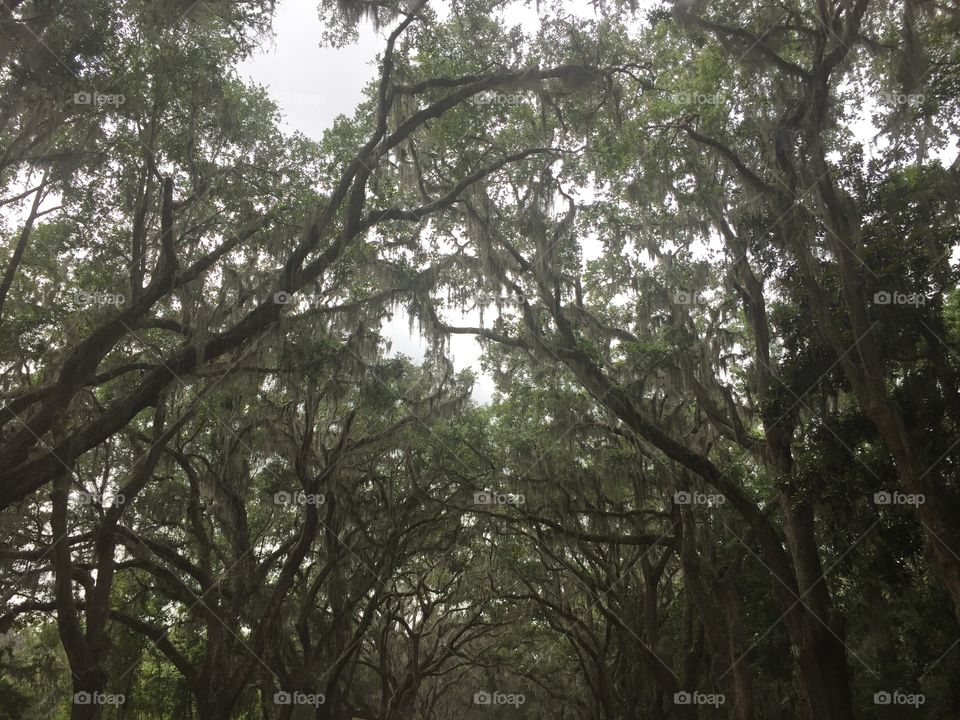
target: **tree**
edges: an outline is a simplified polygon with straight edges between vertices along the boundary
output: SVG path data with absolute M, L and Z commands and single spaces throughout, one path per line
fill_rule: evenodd
M 7 2 L 0 7 L 0 128 L 0 374 L 4 403 L 0 419 L 1 706 L 21 718 L 537 718 L 581 720 L 899 717 L 907 705 L 930 717 L 949 717 L 958 693 L 957 447 L 957 164 L 944 153 L 957 140 L 957 13 L 937 3 L 675 3 L 642 12 L 628 3 L 598 4 L 590 17 L 543 5 L 533 32 L 507 22 L 504 3 L 320 3 L 329 42 L 346 43 L 366 21 L 383 33 L 384 49 L 360 107 L 316 141 L 278 130 L 278 108 L 233 69 L 268 32 L 273 3 Z M 451 366 L 447 342 L 453 334 L 477 337 L 498 393 L 485 407 L 469 400 L 474 376 Z M 422 364 L 390 353 L 383 320 L 405 312 L 431 344 Z M 860 103 L 875 101 L 876 145 L 850 131 Z

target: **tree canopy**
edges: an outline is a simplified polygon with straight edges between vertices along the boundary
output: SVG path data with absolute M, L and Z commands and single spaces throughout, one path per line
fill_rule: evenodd
M 955 718 L 960 707 L 960 253 L 960 10 L 952 0 L 696 0 L 567 2 L 326 0 L 298 11 L 319 14 L 327 30 L 315 41 L 342 47 L 373 27 L 383 45 L 361 103 L 316 139 L 284 129 L 279 105 L 237 70 L 269 38 L 277 3 L 252 0 L 0 0 L 0 719 L 427 720 L 502 718 L 608 720 Z M 429 342 L 422 363 L 392 351 L 386 320 L 405 316 Z M 449 355 L 452 336 L 475 337 L 482 347 L 482 368 L 456 367 Z M 479 370 L 495 380 L 490 403 L 471 396 Z

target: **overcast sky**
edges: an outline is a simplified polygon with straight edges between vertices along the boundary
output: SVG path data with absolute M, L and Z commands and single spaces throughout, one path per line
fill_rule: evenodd
M 287 128 L 300 131 L 310 138 L 318 140 L 339 114 L 351 115 L 361 99 L 362 89 L 376 74 L 375 57 L 384 45 L 384 39 L 367 24 L 361 24 L 359 42 L 341 49 L 321 48 L 318 43 L 323 27 L 318 15 L 316 0 L 281 0 L 274 22 L 275 40 L 239 67 L 240 74 L 266 87 L 285 115 Z M 457 370 L 473 366 L 478 377 L 473 396 L 479 403 L 489 400 L 493 392 L 493 379 L 481 373 L 479 365 L 480 347 L 472 336 L 455 336 L 450 339 L 453 361 Z M 429 343 L 420 337 L 416 327 L 411 334 L 407 313 L 401 312 L 383 327 L 392 344 L 390 354 L 403 353 L 417 362 L 421 362 Z M 447 320 L 460 323 L 460 314 L 447 312 Z M 477 324 L 476 316 L 463 319 L 464 324 Z
M 358 43 L 341 49 L 318 47 L 323 28 L 319 18 L 316 0 L 281 0 L 274 21 L 274 40 L 239 67 L 240 74 L 266 87 L 286 117 L 286 128 L 299 131 L 318 141 L 339 114 L 351 114 L 361 99 L 362 89 L 376 74 L 375 57 L 385 44 L 385 37 L 365 23 L 360 24 Z M 479 360 L 481 352 L 478 342 L 470 335 L 455 335 L 450 338 L 450 351 L 456 369 L 473 368 L 478 378 L 473 395 L 476 401 L 485 402 L 491 399 L 494 387 L 492 378 L 481 371 Z M 409 316 L 402 311 L 384 325 L 384 333 L 392 342 L 391 354 L 402 353 L 417 362 L 422 361 L 429 342 L 420 336 L 416 327 L 410 332 Z M 535 4 L 516 3 L 510 6 L 505 14 L 510 23 L 521 25 L 526 32 L 535 32 L 540 23 Z M 479 313 L 463 314 L 449 307 L 444 314 L 446 320 L 454 324 L 475 326 L 479 324 Z M 564 5 L 565 13 L 594 16 L 595 10 L 589 0 L 571 0 Z M 592 238 L 584 241 L 582 251 L 584 263 L 603 252 L 600 242 Z
M 275 40 L 239 67 L 242 75 L 266 87 L 285 115 L 288 129 L 297 130 L 318 141 L 339 114 L 351 114 L 361 99 L 362 88 L 376 75 L 375 57 L 384 45 L 384 37 L 365 23 L 360 24 L 358 43 L 340 49 L 320 48 L 319 43 L 323 27 L 318 15 L 316 0 L 281 0 L 274 21 Z M 481 372 L 479 365 L 480 348 L 474 337 L 460 335 L 451 337 L 451 353 L 457 370 L 471 366 L 479 376 L 473 398 L 480 402 L 489 401 L 493 391 L 492 379 Z M 392 341 L 391 354 L 403 353 L 418 363 L 422 360 L 427 343 L 418 333 L 416 328 L 410 333 L 408 316 L 403 311 L 384 325 L 384 332 Z M 850 123 L 854 135 L 864 141 L 868 159 L 877 149 L 875 138 L 877 129 L 869 123 L 874 107 L 869 103 L 857 109 L 859 117 Z M 534 31 L 539 21 L 534 7 L 514 4 L 508 14 L 510 21 L 521 25 L 528 31 Z M 445 314 L 448 321 L 458 324 L 478 325 L 477 315 L 461 317 L 456 310 L 448 309 Z M 564 6 L 572 12 L 583 15 L 593 15 L 589 0 L 574 0 Z M 585 262 L 602 252 L 599 242 L 587 240 L 582 247 Z M 957 156 L 957 147 L 950 147 L 939 154 L 946 165 Z

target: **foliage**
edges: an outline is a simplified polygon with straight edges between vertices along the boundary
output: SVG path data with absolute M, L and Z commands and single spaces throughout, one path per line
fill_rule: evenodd
M 455 0 L 447 4 L 322 1 L 327 44 L 346 45 L 367 22 L 383 36 L 378 73 L 355 112 L 315 140 L 280 130 L 280 109 L 234 69 L 269 33 L 274 2 L 9 0 L 0 7 L 0 392 L 0 589 L 0 718 L 557 718 L 573 720 L 822 718 L 953 717 L 958 697 L 960 590 L 958 203 L 957 31 L 960 14 L 941 2 L 680 1 L 642 9 L 636 3 L 598 2 L 588 15 L 558 1 L 524 8 L 539 21 L 516 25 L 517 2 Z M 497 394 L 485 405 L 470 399 L 476 375 L 446 358 L 452 335 L 477 337 Z M 384 319 L 406 313 L 431 344 L 421 364 L 390 352 Z

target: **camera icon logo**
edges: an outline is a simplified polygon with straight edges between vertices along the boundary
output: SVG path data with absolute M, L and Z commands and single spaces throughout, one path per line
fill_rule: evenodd
M 680 505 L 688 505 L 692 503 L 692 497 L 691 493 L 683 491 L 679 491 L 674 493 L 674 503 Z
M 92 704 L 93 700 L 92 696 L 89 692 L 81 691 L 73 694 L 73 703 L 79 705 L 88 705 Z
M 891 693 L 885 691 L 881 691 L 874 694 L 874 703 L 877 705 L 890 705 L 893 699 Z
M 492 697 L 490 693 L 486 691 L 480 691 L 474 694 L 473 699 L 474 704 L 484 705 L 488 705 L 492 703 Z
M 86 91 L 82 91 L 74 94 L 73 98 L 74 104 L 79 105 L 91 105 L 93 101 L 93 97 L 92 93 Z
M 493 497 L 491 493 L 484 491 L 479 492 L 474 492 L 474 505 L 488 505 L 493 503 Z
M 292 499 L 291 494 L 285 491 L 279 491 L 273 495 L 273 499 L 275 504 L 282 505 L 287 505 L 291 503 Z
M 880 505 L 890 505 L 892 502 L 892 494 L 887 491 L 879 491 L 874 494 L 873 498 L 875 504 Z
M 273 302 L 276 304 L 284 305 L 289 303 L 292 299 L 292 294 L 286 291 L 280 291 L 275 293 L 273 297 Z
M 292 696 L 289 692 L 283 691 L 278 691 L 274 693 L 273 700 L 274 704 L 281 705 L 288 705 L 292 704 Z
M 693 699 L 691 693 L 684 691 L 679 691 L 674 694 L 673 700 L 674 704 L 681 705 L 687 705 L 692 704 Z
M 891 304 L 892 300 L 892 293 L 885 291 L 876 292 L 873 299 L 874 304 L 881 305 L 887 305 Z

